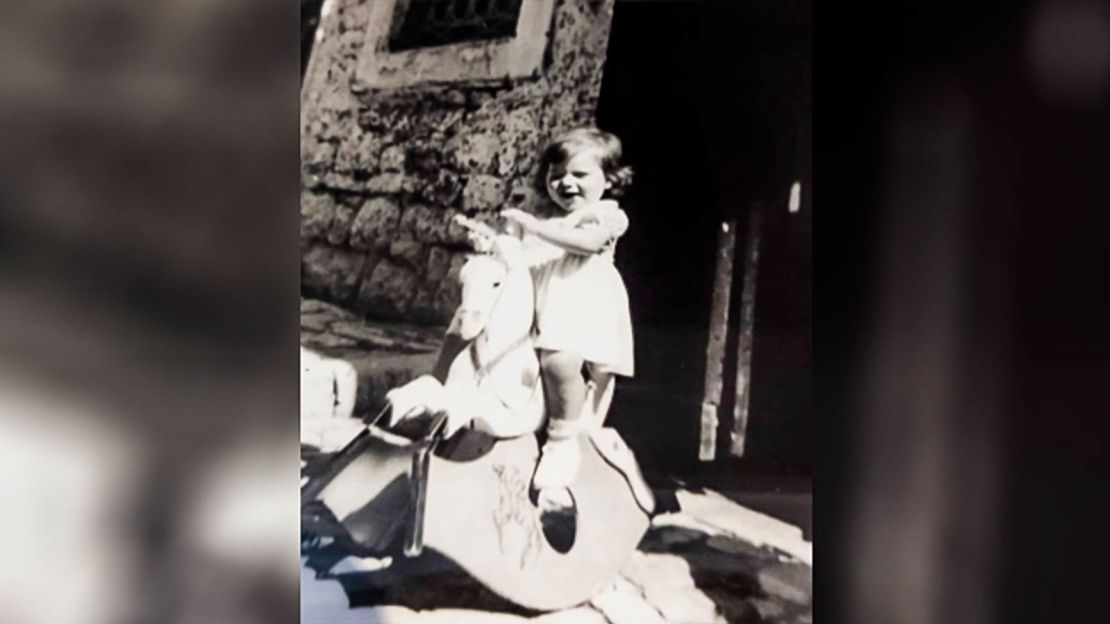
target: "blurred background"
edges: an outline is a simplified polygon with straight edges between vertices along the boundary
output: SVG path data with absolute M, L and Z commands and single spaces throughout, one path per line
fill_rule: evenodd
M 0 7 L 0 113 L 4 131 L 0 159 L 0 522 L 0 622 L 295 622 L 297 610 L 297 420 L 298 182 L 299 14 L 292 3 L 180 0 L 157 3 L 46 0 Z M 1095 0 L 1039 0 L 1013 4 L 887 2 L 878 7 L 823 6 L 816 19 L 815 81 L 819 131 L 814 135 L 816 400 L 814 481 L 819 618 L 860 623 L 1102 621 L 1107 536 L 1105 383 L 1110 377 L 1106 257 L 1110 12 Z
M 3 471 L 0 519 L 0 622 L 292 622 L 297 620 L 297 295 L 298 52 L 296 42 L 299 15 L 293 3 L 177 0 L 156 3 L 50 0 L 0 7 L 0 115 L 4 128 L 0 160 L 0 459 Z
M 1110 371 L 1105 275 L 1110 91 L 1110 14 L 1105 3 L 1085 0 L 1038 0 L 1001 6 L 984 3 L 885 3 L 862 12 L 826 11 L 818 16 L 815 247 L 818 416 L 815 497 L 819 551 L 815 582 L 820 608 L 839 622 L 1053 622 L 1101 620 L 1108 509 L 1104 488 L 1107 460 L 1104 385 Z

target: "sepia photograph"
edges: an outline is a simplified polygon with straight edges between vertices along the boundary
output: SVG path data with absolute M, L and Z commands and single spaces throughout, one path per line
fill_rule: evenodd
M 1110 558 L 1106 392 L 1110 365 L 1105 280 L 1110 79 L 1110 4 L 1096 0 L 1030 0 L 1008 4 L 888 2 L 825 8 L 816 42 L 810 0 L 165 0 L 43 0 L 0 4 L 0 473 L 0 622 L 19 624 L 813 624 L 956 624 L 1105 621 L 1103 562 Z M 814 162 L 820 163 L 821 223 L 816 223 Z M 813 98 L 819 91 L 823 123 L 813 135 Z
M 301 618 L 302 623 L 561 622 L 624 624 L 808 623 L 813 621 L 811 11 L 809 0 L 769 3 L 741 0 L 301 0 L 300 326 Z

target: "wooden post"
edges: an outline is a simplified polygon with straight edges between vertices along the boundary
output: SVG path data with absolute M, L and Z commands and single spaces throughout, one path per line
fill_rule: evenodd
M 730 454 L 737 457 L 743 457 L 750 399 L 751 366 L 754 332 L 756 287 L 757 282 L 762 213 L 759 205 L 753 205 L 750 211 L 748 229 L 745 239 L 743 278 L 741 301 L 736 390 L 736 399 L 734 407 Z
M 718 411 L 723 389 L 723 368 L 727 334 L 735 239 L 735 220 L 721 223 L 718 243 L 714 287 L 709 324 L 704 396 L 701 407 L 699 461 L 709 461 L 715 459 L 718 421 Z

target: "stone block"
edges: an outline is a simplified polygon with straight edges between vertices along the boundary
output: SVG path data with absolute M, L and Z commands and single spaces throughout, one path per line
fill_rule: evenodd
M 301 152 L 302 168 L 307 171 L 314 173 L 320 173 L 330 168 L 335 160 L 337 149 L 337 145 L 330 142 L 311 138 L 304 141 Z
M 461 107 L 465 105 L 466 101 L 466 95 L 464 91 L 457 89 L 448 89 L 439 94 L 437 99 L 444 104 L 456 107 Z
M 511 142 L 519 157 L 531 159 L 535 157 L 542 148 L 541 142 L 544 138 L 542 134 L 542 127 L 540 123 L 540 108 L 534 105 L 526 105 L 514 109 L 502 116 L 501 122 L 503 135 L 511 138 Z
M 349 301 L 356 292 L 367 258 L 364 253 L 342 249 L 338 249 L 324 245 L 314 245 L 302 256 L 302 287 L 309 292 L 318 294 L 329 300 L 340 302 Z
M 300 339 L 301 346 L 327 353 L 332 354 L 356 347 L 358 343 L 354 340 L 349 338 L 329 333 L 306 333 L 302 332 Z
M 355 414 L 375 413 L 383 408 L 385 393 L 432 371 L 442 339 L 442 330 L 437 328 L 414 332 L 412 328 L 398 331 L 396 326 L 380 323 L 375 325 L 364 324 L 363 339 L 374 333 L 373 349 L 366 346 L 343 352 L 343 358 L 353 366 L 359 375 L 359 393 L 355 401 Z M 368 344 L 360 340 L 361 345 Z
M 377 194 L 397 194 L 402 192 L 405 188 L 406 179 L 404 175 L 400 173 L 384 173 L 372 177 L 367 180 L 364 186 L 366 192 Z
M 475 134 L 460 134 L 450 140 L 446 146 L 446 150 L 449 156 L 449 163 L 455 167 L 467 173 L 488 173 L 492 168 L 502 142 L 496 135 L 485 133 L 477 133 Z
M 498 209 L 503 205 L 505 196 L 505 182 L 495 176 L 479 174 L 470 176 L 465 185 L 462 192 L 463 209 L 468 212 L 478 212 Z
M 401 216 L 401 208 L 397 201 L 392 198 L 384 197 L 378 197 L 366 200 L 359 209 L 351 225 L 350 245 L 355 248 L 386 252 L 397 232 Z
M 432 207 L 422 204 L 409 204 L 402 216 L 399 228 L 401 234 L 407 234 L 418 241 L 433 245 L 460 246 L 468 246 L 467 230 L 455 221 L 455 217 L 461 214 L 461 211 Z
M 424 272 L 427 260 L 428 253 L 428 249 L 426 245 L 420 242 L 408 238 L 395 240 L 391 243 L 389 254 L 392 259 L 411 268 L 419 274 Z
M 415 240 L 427 243 L 440 243 L 445 239 L 447 224 L 445 217 L 446 210 L 430 207 L 421 203 L 413 203 L 406 206 L 402 215 L 399 228 L 401 232 L 409 235 Z
M 359 109 L 357 121 L 358 126 L 372 133 L 383 136 L 388 133 L 394 136 L 408 134 L 411 130 L 413 118 L 411 107 L 391 107 L 378 104 Z
M 337 191 L 352 192 L 362 192 L 365 188 L 365 181 L 356 178 L 356 176 L 350 172 L 332 171 L 327 171 L 321 175 L 313 177 L 313 185 Z
M 311 193 L 304 193 L 301 197 L 300 211 L 301 219 L 301 238 L 307 240 L 319 240 L 327 237 L 330 231 L 337 207 L 333 197 L 329 194 Z
M 410 307 L 409 316 L 413 322 L 432 324 L 444 324 L 449 322 L 449 316 L 443 315 L 437 303 L 438 284 L 424 282 L 418 291 Z
M 379 318 L 396 319 L 404 319 L 417 290 L 419 282 L 416 272 L 411 268 L 389 259 L 383 259 L 362 283 L 358 290 L 356 306 L 359 310 Z
M 380 140 L 376 135 L 369 133 L 357 133 L 352 136 L 343 138 L 340 143 L 336 152 L 334 168 L 338 171 L 345 172 L 353 172 L 357 171 L 368 172 L 376 170 L 378 166 L 380 152 L 382 147 Z
M 438 133 L 446 133 L 450 131 L 456 131 L 460 123 L 465 118 L 465 111 L 461 108 L 437 107 L 424 113 L 422 120 L 425 125 Z
M 301 315 L 320 315 L 325 316 L 330 320 L 340 320 L 352 317 L 351 313 L 339 306 L 318 299 L 302 298 L 300 302 L 300 311 Z
M 431 174 L 439 171 L 442 167 L 443 156 L 441 152 L 438 148 L 422 143 L 416 143 L 405 146 L 405 166 L 407 170 L 425 174 Z
M 338 205 L 335 210 L 335 214 L 327 235 L 327 239 L 330 244 L 337 246 L 341 246 L 346 244 L 348 240 L 350 232 L 356 213 L 355 209 L 345 205 Z
M 425 185 L 420 194 L 422 198 L 434 205 L 446 208 L 452 206 L 459 197 L 463 187 L 462 181 L 456 173 L 446 170 L 439 170 L 432 181 Z
M 469 250 L 470 246 L 468 236 L 468 231 L 454 220 L 456 216 L 464 213 L 454 210 L 449 210 L 444 213 L 443 217 L 447 225 L 442 242 L 443 244 L 453 246 L 466 246 Z
M 383 150 L 380 156 L 379 163 L 379 167 L 381 171 L 389 173 L 403 172 L 406 161 L 406 150 L 404 146 L 400 145 L 390 145 Z
M 512 140 L 507 140 L 502 142 L 497 151 L 496 168 L 496 173 L 503 178 L 510 178 L 516 172 L 518 157 L 517 148 Z
M 300 324 L 301 332 L 314 332 L 318 333 L 327 331 L 332 319 L 322 314 L 302 314 L 300 317 Z
M 369 324 L 355 320 L 349 321 L 335 321 L 330 328 L 330 332 L 338 336 L 355 340 L 360 346 L 372 351 L 391 351 L 399 353 L 425 353 L 434 352 L 438 347 L 439 343 L 438 339 L 434 340 L 425 335 L 416 334 L 411 332 L 396 331 L 381 325 Z
M 436 246 L 430 248 L 424 276 L 425 282 L 438 285 L 444 279 L 445 279 L 450 268 L 453 254 L 448 250 L 442 247 Z
M 452 255 L 446 275 L 441 281 L 436 294 L 436 308 L 442 312 L 449 318 L 458 306 L 461 299 L 461 285 L 459 274 L 468 257 L 465 253 L 457 253 Z

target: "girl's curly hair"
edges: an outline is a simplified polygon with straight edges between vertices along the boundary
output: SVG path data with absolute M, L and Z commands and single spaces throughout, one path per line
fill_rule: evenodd
M 582 127 L 561 134 L 548 144 L 541 155 L 535 186 L 546 195 L 547 191 L 547 174 L 551 166 L 564 163 L 581 149 L 594 149 L 599 157 L 599 163 L 610 185 L 606 190 L 602 197 L 615 199 L 623 196 L 633 180 L 633 168 L 621 164 L 622 152 L 622 143 L 616 135 L 591 127 Z

